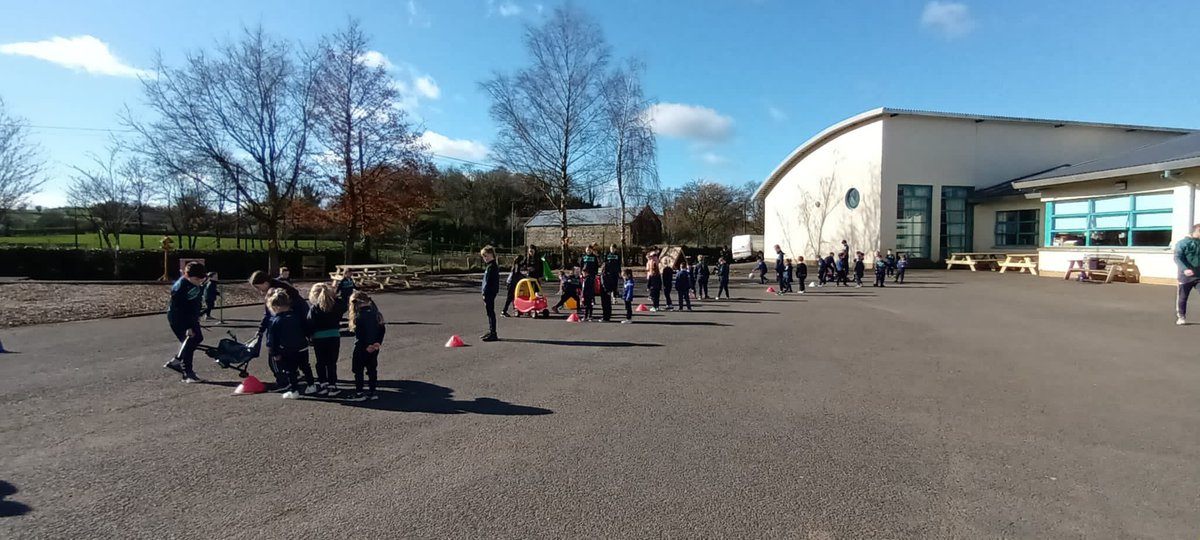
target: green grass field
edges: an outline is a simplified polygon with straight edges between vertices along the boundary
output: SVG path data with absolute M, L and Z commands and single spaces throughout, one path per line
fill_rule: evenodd
M 71 234 L 61 234 L 59 235 L 25 236 L 0 236 L 0 246 L 21 246 L 44 247 L 75 248 L 76 237 Z M 105 247 L 97 235 L 81 233 L 78 237 L 78 246 L 82 249 L 100 249 Z M 217 250 L 217 238 L 210 236 L 197 237 L 196 250 Z M 139 235 L 121 235 L 121 249 L 126 250 L 140 249 Z M 159 250 L 161 235 L 145 235 L 145 249 L 152 250 Z M 342 245 L 339 241 L 319 240 L 315 243 L 318 249 L 336 249 Z M 235 238 L 223 237 L 221 241 L 221 249 L 236 249 Z M 299 240 L 299 249 L 312 249 L 314 245 L 313 240 Z M 248 241 L 243 238 L 243 249 L 260 250 L 258 241 L 253 242 L 250 248 L 245 247 Z M 176 249 L 186 248 L 188 246 L 179 244 L 177 237 L 173 237 Z M 289 250 L 294 244 L 288 240 L 283 247 Z

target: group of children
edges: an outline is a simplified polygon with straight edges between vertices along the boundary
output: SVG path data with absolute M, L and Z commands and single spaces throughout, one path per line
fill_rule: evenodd
M 355 380 L 355 392 L 348 399 L 358 401 L 376 399 L 378 356 L 386 329 L 385 321 L 374 302 L 365 292 L 355 290 L 353 282 L 348 277 L 338 277 L 326 283 L 313 284 L 306 300 L 283 273 L 275 279 L 258 270 L 251 275 L 249 284 L 265 295 L 265 313 L 253 343 L 257 344 L 265 334 L 269 365 L 276 378 L 275 390 L 286 399 L 296 399 L 302 395 L 340 397 L 342 393 L 338 386 L 337 364 L 340 352 L 341 320 L 346 317 L 355 339 L 352 357 L 352 369 Z M 177 353 L 164 367 L 180 372 L 185 383 L 202 382 L 193 370 L 194 354 L 203 340 L 200 318 L 211 314 L 211 302 L 207 300 L 208 292 L 217 290 L 214 275 L 207 273 L 203 263 L 191 262 L 186 265 L 182 276 L 173 285 L 167 314 L 170 327 L 181 345 Z M 309 362 L 310 346 L 316 357 L 316 374 Z M 364 378 L 369 391 L 364 392 Z M 305 378 L 301 386 L 300 374 Z
M 861 251 L 856 251 L 853 261 L 849 259 L 848 245 L 843 241 L 844 250 L 840 253 L 829 252 L 826 257 L 818 259 L 818 277 L 816 283 L 819 288 L 831 282 L 838 286 L 850 286 L 850 278 L 852 274 L 856 288 L 862 286 L 865 269 L 865 254 Z M 799 281 L 799 293 L 804 294 L 808 273 L 808 268 L 803 256 L 798 256 L 793 265 L 793 259 L 786 258 L 780 246 L 775 245 L 776 261 L 775 268 L 777 279 L 776 295 L 796 292 L 792 286 L 794 279 Z M 885 287 L 886 278 L 891 277 L 894 283 L 903 283 L 908 262 L 907 255 L 896 256 L 890 249 L 885 253 L 877 252 L 873 266 L 875 277 L 873 287 Z M 756 270 L 760 276 L 760 283 L 765 283 L 766 265 L 761 255 Z

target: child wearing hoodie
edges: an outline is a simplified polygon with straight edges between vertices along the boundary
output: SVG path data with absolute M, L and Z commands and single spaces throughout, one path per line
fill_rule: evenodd
M 797 263 L 795 269 L 795 274 L 799 284 L 799 290 L 800 294 L 804 294 L 806 290 L 806 283 L 808 275 L 808 269 L 803 256 L 797 256 Z
M 671 312 L 674 308 L 672 302 L 671 293 L 675 285 L 674 276 L 674 270 L 672 265 L 664 265 L 662 272 L 663 290 L 666 303 L 666 310 Z M 678 261 L 676 261 L 676 265 L 678 265 Z
M 622 296 L 624 300 L 626 313 L 626 317 L 621 324 L 626 324 L 632 322 L 632 312 L 633 314 L 632 303 L 635 284 L 632 269 L 626 267 L 623 271 L 624 283 Z
M 304 395 L 312 395 L 318 391 L 309 362 L 309 345 L 307 333 L 306 313 L 297 313 L 292 310 L 292 305 L 288 291 L 273 288 L 268 294 L 266 303 L 272 317 L 268 327 L 266 344 L 271 358 L 276 366 L 277 384 L 276 392 L 281 390 L 283 399 L 296 399 L 300 397 L 298 371 L 303 371 L 305 378 Z
M 864 258 L 865 254 L 859 250 L 855 255 L 854 272 L 856 284 L 856 288 L 862 288 L 862 279 L 865 273 Z
M 907 255 L 900 255 L 896 264 L 896 270 L 894 278 L 894 283 L 904 283 L 905 273 L 907 265 Z
M 885 287 L 884 283 L 889 267 L 889 265 L 885 257 L 881 254 L 877 253 L 874 266 L 875 272 L 875 281 L 872 287 Z
M 690 273 L 684 260 L 681 257 L 676 263 L 675 286 L 677 292 L 679 296 L 679 308 L 682 312 L 685 306 L 688 311 L 692 311 L 690 296 L 691 282 Z
M 174 284 L 171 289 L 167 317 L 170 328 L 180 343 L 180 347 L 174 357 L 162 367 L 179 372 L 182 376 L 182 382 L 189 383 L 202 382 L 193 371 L 194 353 L 203 339 L 200 318 L 202 307 L 203 286 L 207 276 L 206 270 L 203 264 L 198 262 L 190 262 L 185 267 L 183 274 Z

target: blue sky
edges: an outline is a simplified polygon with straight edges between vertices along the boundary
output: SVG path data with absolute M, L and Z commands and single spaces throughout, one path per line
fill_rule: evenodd
M 796 0 L 609 0 L 576 2 L 598 20 L 618 56 L 636 55 L 647 63 L 646 89 L 661 105 L 656 115 L 660 146 L 660 174 L 665 185 L 676 186 L 698 177 L 731 184 L 762 180 L 794 147 L 833 122 L 879 106 L 1199 128 L 1200 42 L 1194 38 L 1194 22 L 1200 19 L 1200 2 L 1182 0 L 1147 3 L 1094 0 L 1032 1 L 845 0 L 840 2 L 803 2 Z M 525 63 L 521 32 L 559 2 L 548 0 L 394 0 L 318 2 L 300 0 L 173 2 L 158 0 L 0 0 L 0 92 L 10 111 L 38 126 L 114 128 L 125 104 L 137 109 L 141 98 L 137 70 L 149 67 L 156 50 L 173 62 L 185 52 L 237 34 L 243 25 L 263 24 L 270 32 L 310 45 L 323 33 L 334 31 L 350 16 L 359 18 L 408 91 L 407 105 L 438 154 L 484 162 L 496 130 L 477 84 L 496 70 L 508 71 Z M 86 165 L 88 153 L 102 152 L 109 136 L 105 132 L 38 128 L 32 133 L 50 163 L 51 181 L 35 203 L 59 205 L 73 165 Z

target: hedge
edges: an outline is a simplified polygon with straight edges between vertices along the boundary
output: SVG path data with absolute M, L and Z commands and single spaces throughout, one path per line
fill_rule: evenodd
M 107 250 L 59 249 L 31 247 L 0 248 L 0 276 L 16 276 L 47 280 L 113 280 L 113 255 Z M 169 267 L 172 279 L 178 276 L 179 258 L 204 259 L 209 270 L 219 272 L 223 280 L 247 278 L 253 271 L 267 269 L 268 253 L 233 250 L 176 250 L 169 253 Z M 155 280 L 162 275 L 163 256 L 161 251 L 131 250 L 120 252 L 120 280 Z M 281 264 L 292 268 L 295 275 L 299 276 L 303 256 L 325 256 L 326 271 L 343 262 L 343 251 L 339 249 L 319 250 L 285 250 L 280 252 Z M 370 263 L 368 254 L 360 251 L 355 254 L 355 263 Z

